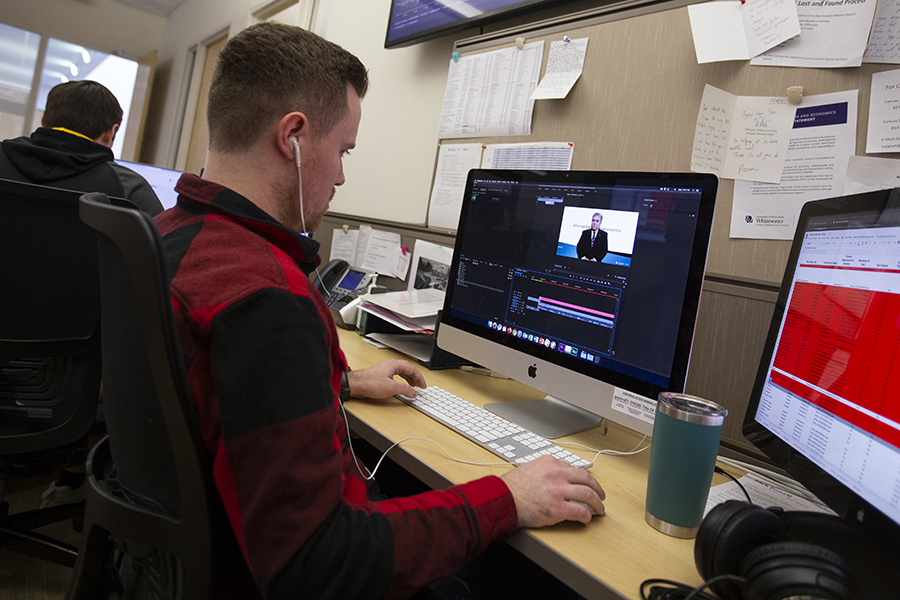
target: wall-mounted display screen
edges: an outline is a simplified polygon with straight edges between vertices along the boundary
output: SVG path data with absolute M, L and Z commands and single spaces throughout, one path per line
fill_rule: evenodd
M 410 45 L 466 28 L 480 25 L 488 21 L 510 16 L 552 4 L 558 5 L 564 2 L 551 0 L 391 0 L 391 11 L 384 48 L 390 48 Z

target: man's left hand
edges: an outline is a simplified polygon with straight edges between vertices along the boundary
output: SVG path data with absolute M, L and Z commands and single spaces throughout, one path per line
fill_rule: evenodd
M 351 397 L 360 398 L 383 399 L 399 394 L 410 397 L 416 397 L 415 387 L 426 388 L 426 383 L 424 377 L 411 363 L 401 360 L 387 360 L 366 369 L 348 372 L 348 380 Z M 400 376 L 405 382 L 394 379 L 395 376 Z

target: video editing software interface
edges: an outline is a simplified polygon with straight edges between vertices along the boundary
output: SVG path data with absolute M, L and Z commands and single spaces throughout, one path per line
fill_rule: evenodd
M 900 373 L 892 368 L 900 351 L 900 209 L 889 209 L 884 212 L 811 218 L 803 239 L 784 314 L 755 416 L 755 420 L 896 522 L 900 523 Z
M 702 190 L 698 187 L 679 188 L 633 180 L 618 180 L 613 184 L 560 183 L 495 179 L 475 175 L 464 208 L 457 239 L 459 257 L 457 270 L 451 273 L 449 314 L 477 326 L 472 332 L 545 358 L 548 351 L 559 354 L 548 358 L 585 374 L 597 374 L 597 366 L 631 377 L 665 389 L 669 384 L 679 331 Z M 605 237 L 606 253 L 588 251 L 589 237 Z M 598 235 L 589 233 L 599 220 Z

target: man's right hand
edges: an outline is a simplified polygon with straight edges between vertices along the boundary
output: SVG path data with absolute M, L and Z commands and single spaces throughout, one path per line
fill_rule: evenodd
M 545 456 L 515 468 L 501 477 L 509 488 L 514 498 L 518 514 L 518 526 L 523 527 L 540 527 L 552 525 L 565 520 L 573 520 L 588 524 L 592 517 L 591 511 L 580 503 L 587 505 L 598 515 L 602 515 L 605 510 L 603 503 L 605 492 L 595 478 L 585 470 L 577 468 L 561 460 L 549 456 Z

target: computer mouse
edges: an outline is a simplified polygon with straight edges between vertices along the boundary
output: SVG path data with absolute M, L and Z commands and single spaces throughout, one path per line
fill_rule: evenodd
M 582 502 L 571 500 L 570 501 L 570 502 L 581 505 L 589 510 L 592 516 L 598 516 L 598 513 L 592 508 L 587 504 Z

